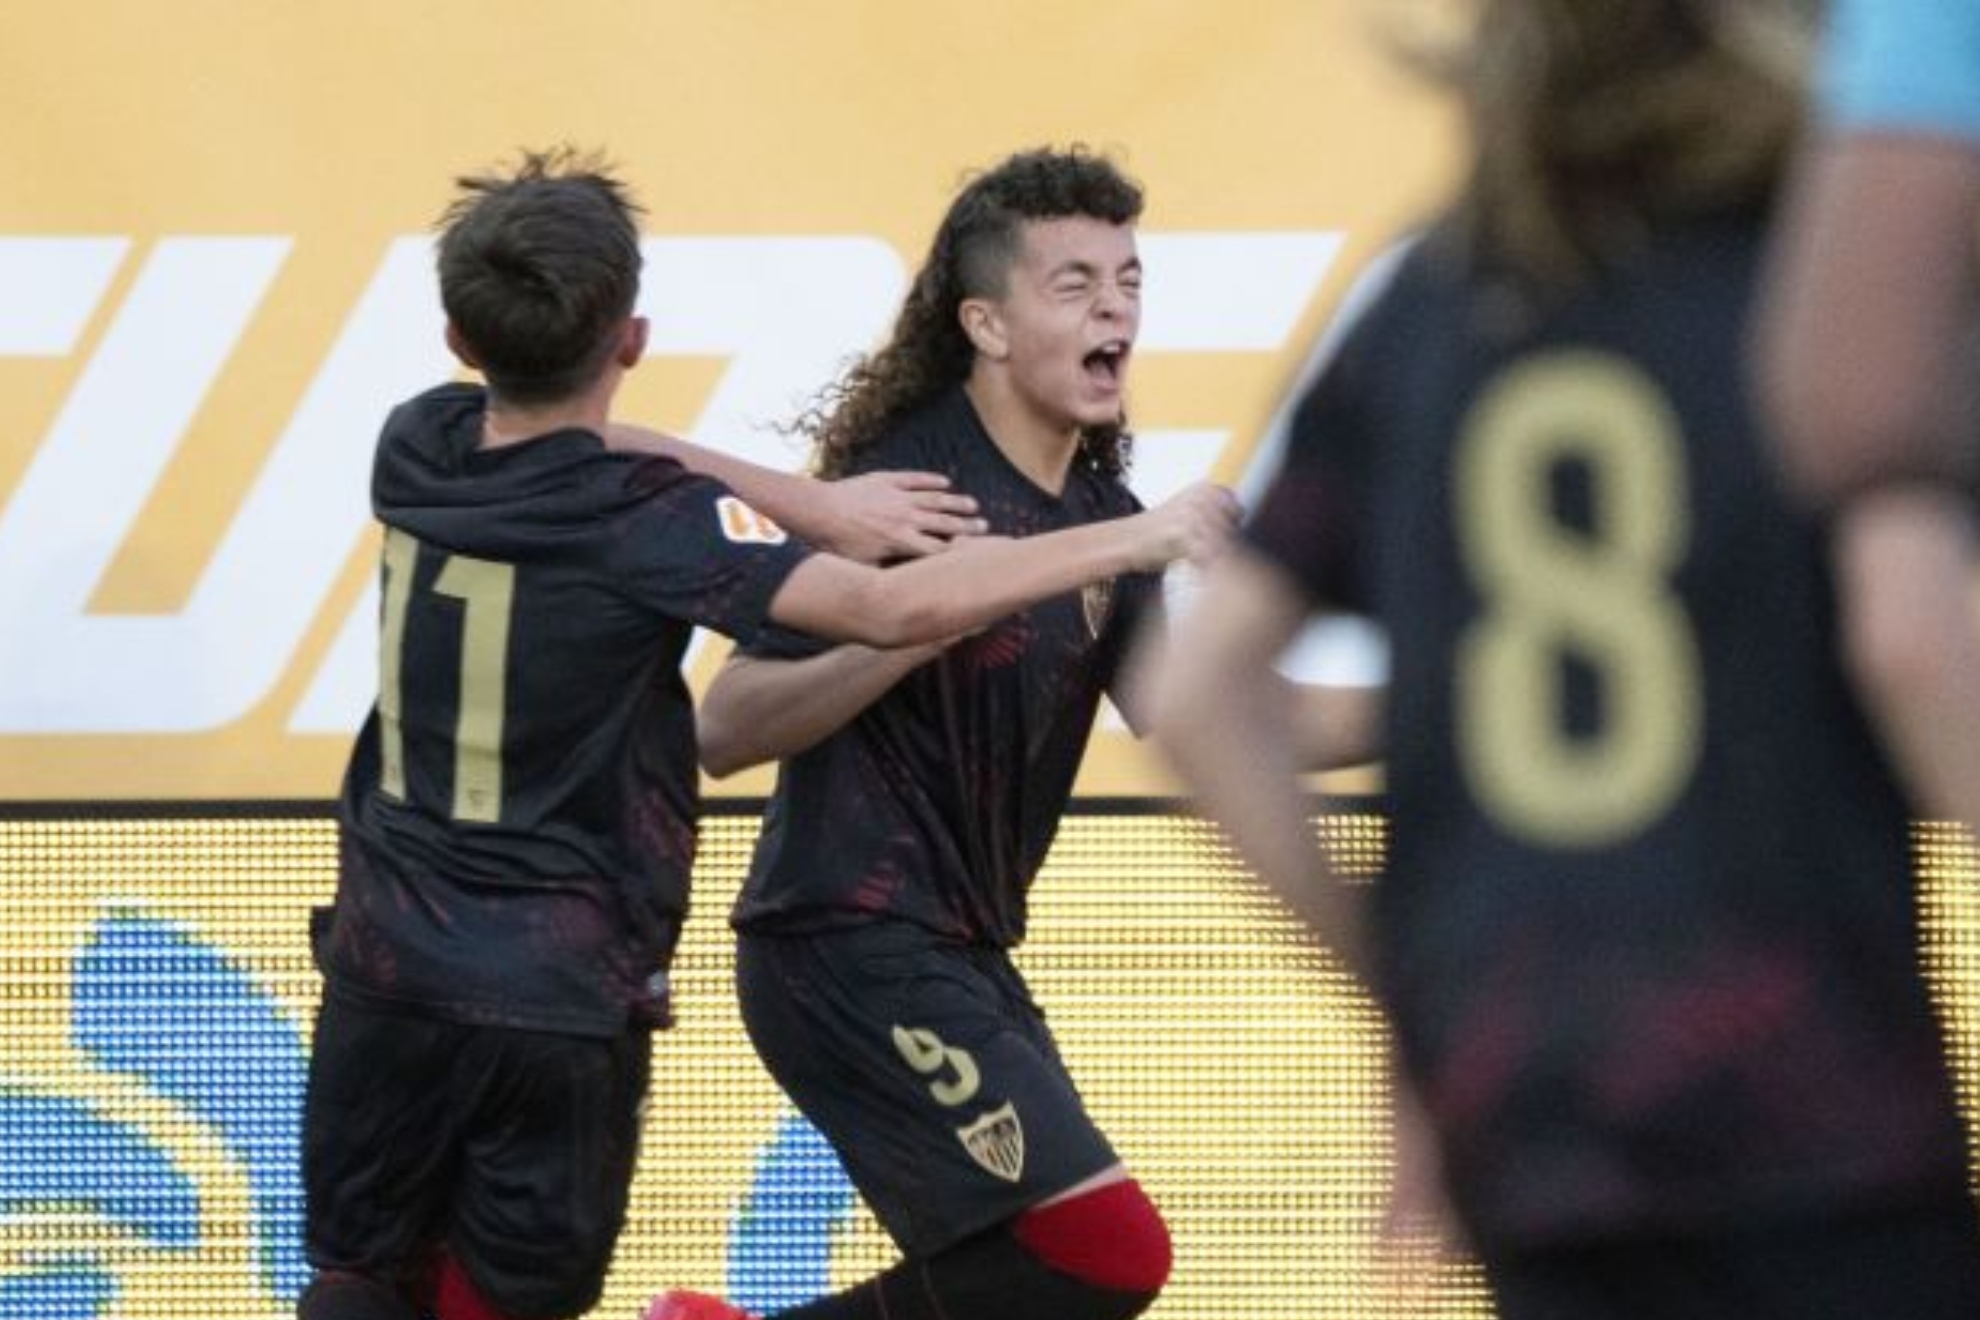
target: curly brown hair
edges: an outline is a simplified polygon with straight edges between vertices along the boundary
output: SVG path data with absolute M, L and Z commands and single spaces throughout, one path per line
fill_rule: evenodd
M 1108 159 L 1078 145 L 1062 150 L 1040 148 L 1016 154 L 968 182 L 949 207 L 883 348 L 854 362 L 840 378 L 824 390 L 791 429 L 812 439 L 814 469 L 820 477 L 836 478 L 852 470 L 858 451 L 876 441 L 904 418 L 968 378 L 975 352 L 959 321 L 958 310 L 966 298 L 1002 296 L 1027 222 L 1085 216 L 1118 225 L 1135 222 L 1143 207 L 1143 190 Z M 1102 474 L 1118 477 L 1126 468 L 1132 442 L 1123 422 L 1081 429 L 1080 456 Z
M 1769 201 L 1801 127 L 1816 5 L 1807 0 L 1476 0 L 1469 39 L 1441 49 L 1416 48 L 1415 61 L 1458 91 L 1468 118 L 1472 147 L 1470 173 L 1443 230 L 1469 254 L 1540 290 L 1572 288 L 1591 270 L 1630 250 L 1655 228 L 1671 220 Z

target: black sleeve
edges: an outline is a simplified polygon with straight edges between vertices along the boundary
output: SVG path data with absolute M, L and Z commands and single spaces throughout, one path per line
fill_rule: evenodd
M 1373 437 L 1367 419 L 1368 392 L 1374 388 L 1382 316 L 1379 303 L 1351 329 L 1340 351 L 1309 388 L 1296 407 L 1282 464 L 1242 532 L 1246 543 L 1288 571 L 1315 603 L 1365 613 L 1369 608 L 1363 570 L 1363 525 L 1372 495 Z
M 642 463 L 638 477 L 644 497 L 625 514 L 619 537 L 623 568 L 622 580 L 645 605 L 747 643 L 769 624 L 769 604 L 792 571 L 813 551 L 781 530 L 718 481 L 688 471 L 669 461 Z

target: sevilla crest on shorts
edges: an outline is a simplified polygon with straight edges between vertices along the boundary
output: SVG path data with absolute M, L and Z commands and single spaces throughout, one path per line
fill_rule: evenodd
M 991 1174 L 1010 1182 L 1018 1182 L 1022 1176 L 1025 1152 L 1022 1125 L 1013 1104 L 1008 1102 L 957 1131 L 957 1135 L 975 1162 Z

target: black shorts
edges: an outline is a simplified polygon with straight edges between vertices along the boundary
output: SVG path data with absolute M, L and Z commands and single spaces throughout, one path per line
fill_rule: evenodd
M 597 1301 L 625 1216 L 649 1071 L 651 1036 L 644 1028 L 609 1039 L 466 1025 L 375 1010 L 327 995 L 318 1013 L 302 1132 L 307 1254 L 316 1269 L 358 1273 L 418 1296 L 444 1250 L 491 1304 L 520 1320 L 549 1320 L 581 1314 Z
M 1969 1196 L 1961 1190 L 1934 1202 L 1901 1208 L 1852 1211 L 1800 1222 L 1751 1226 L 1708 1236 L 1631 1239 L 1485 1260 L 1500 1320 L 1972 1320 L 1980 1315 L 1980 1219 Z
M 852 1180 L 903 1253 L 923 1257 L 1010 1218 L 1115 1164 L 1115 1153 L 1088 1115 L 1040 1012 L 1005 952 L 946 942 L 912 924 L 895 922 L 802 937 L 744 935 L 739 944 L 737 974 L 744 1021 L 760 1057 L 790 1098 L 836 1149 Z

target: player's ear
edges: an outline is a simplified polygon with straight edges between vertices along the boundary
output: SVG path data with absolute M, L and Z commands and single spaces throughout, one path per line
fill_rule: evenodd
M 978 354 L 989 359 L 1001 361 L 1009 355 L 1009 336 L 995 302 L 980 298 L 967 298 L 958 306 L 957 314 L 961 327 Z
M 615 356 L 619 365 L 628 369 L 636 365 L 644 355 L 650 337 L 650 320 L 642 316 L 629 317 L 622 330 L 620 345 Z
M 455 323 L 449 319 L 445 328 L 445 341 L 450 351 L 466 366 L 479 371 L 481 365 L 473 351 L 459 331 Z

